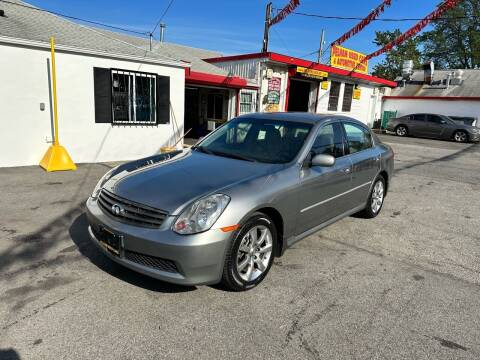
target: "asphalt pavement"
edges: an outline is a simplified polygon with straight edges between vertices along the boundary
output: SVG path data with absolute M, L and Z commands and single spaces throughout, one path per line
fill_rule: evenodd
M 46 173 L 38 167 L 0 168 L 0 359 L 372 359 L 480 359 L 480 145 L 467 144 L 381 135 L 382 139 L 394 147 L 396 164 L 395 176 L 381 214 L 372 220 L 349 217 L 296 244 L 275 262 L 266 280 L 258 288 L 242 293 L 228 292 L 216 286 L 180 287 L 157 281 L 123 268 L 104 257 L 89 240 L 83 205 L 100 176 L 110 168 L 112 164 L 80 164 L 76 172 Z

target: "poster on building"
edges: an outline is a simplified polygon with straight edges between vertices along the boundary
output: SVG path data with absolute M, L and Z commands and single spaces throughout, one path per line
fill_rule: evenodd
M 366 55 L 355 51 L 350 49 L 335 45 L 331 47 L 331 54 L 330 63 L 332 67 L 334 67 L 350 71 L 354 71 L 360 73 L 368 74 L 368 61 L 362 62 Z
M 269 104 L 274 104 L 278 105 L 280 102 L 280 100 L 281 78 L 277 77 L 273 77 L 268 81 L 268 85 L 267 102 Z
M 361 89 L 359 88 L 355 88 L 353 91 L 353 99 L 358 100 L 360 100 L 361 96 Z
M 279 112 L 279 104 L 268 104 L 265 109 L 266 112 Z

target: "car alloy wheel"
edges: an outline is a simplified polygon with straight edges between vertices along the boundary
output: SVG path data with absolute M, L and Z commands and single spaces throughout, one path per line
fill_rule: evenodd
M 454 136 L 454 140 L 457 142 L 466 142 L 467 140 L 467 134 L 465 132 L 461 131 L 457 131 Z
M 399 136 L 405 136 L 407 135 L 407 131 L 406 127 L 402 126 L 398 126 L 396 130 L 396 134 Z
M 375 184 L 372 192 L 371 201 L 371 209 L 374 214 L 377 214 L 381 208 L 383 203 L 384 197 L 384 186 L 383 182 L 379 180 Z
M 254 214 L 247 220 L 243 224 L 237 232 L 232 235 L 232 242 L 227 251 L 221 283 L 226 287 L 234 291 L 244 291 L 252 288 L 261 283 L 268 273 L 272 265 L 276 251 L 277 237 L 277 231 L 274 223 L 268 216 L 259 212 Z
M 263 225 L 255 226 L 245 234 L 237 251 L 237 272 L 242 279 L 247 282 L 254 281 L 266 271 L 272 254 L 272 235 L 269 229 Z

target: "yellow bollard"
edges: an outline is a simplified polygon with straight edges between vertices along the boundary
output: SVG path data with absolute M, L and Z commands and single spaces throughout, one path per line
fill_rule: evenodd
M 52 83 L 54 122 L 54 140 L 53 145 L 50 146 L 40 162 L 40 166 L 49 172 L 52 171 L 76 170 L 76 166 L 71 159 L 66 149 L 59 144 L 58 131 L 58 119 L 57 104 L 56 81 L 55 51 L 54 47 L 55 43 L 53 36 L 50 40 L 51 50 Z

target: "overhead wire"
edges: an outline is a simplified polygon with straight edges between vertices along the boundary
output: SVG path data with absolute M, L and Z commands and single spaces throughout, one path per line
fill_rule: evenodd
M 149 35 L 152 35 L 160 24 L 165 16 L 172 5 L 174 1 L 175 0 L 170 0 L 169 4 L 168 5 L 164 11 L 160 18 L 157 22 L 155 26 L 151 32 L 150 31 Z
M 31 10 L 48 13 L 54 15 L 68 19 L 79 21 L 108 28 L 136 34 L 145 36 L 149 35 L 149 31 L 139 31 L 117 26 L 112 25 L 104 23 L 97 21 L 86 19 L 74 16 L 68 15 L 58 12 L 39 8 L 20 3 L 10 1 L 6 0 L 0 0 L 0 2 L 20 7 L 27 8 Z
M 295 15 L 325 19 L 329 20 L 363 20 L 365 17 L 359 17 L 337 16 L 332 16 L 316 14 L 312 14 L 300 12 L 292 12 L 291 14 Z M 370 21 L 391 22 L 395 22 L 416 21 L 420 21 L 424 18 L 377 18 Z M 442 20 L 446 20 L 469 19 L 475 19 L 480 18 L 480 16 L 460 16 L 456 17 L 440 17 L 434 20 Z

